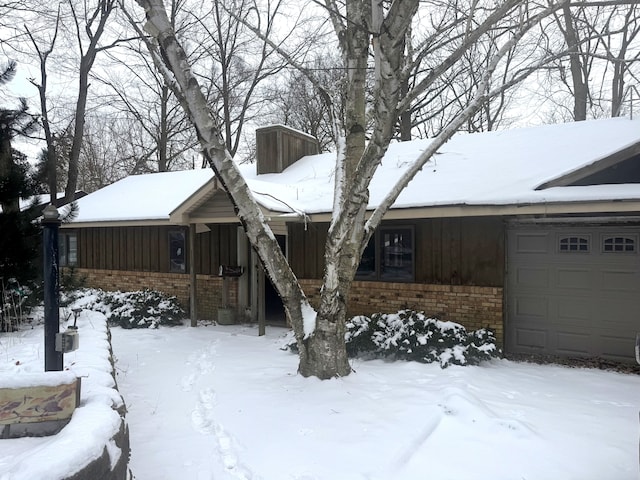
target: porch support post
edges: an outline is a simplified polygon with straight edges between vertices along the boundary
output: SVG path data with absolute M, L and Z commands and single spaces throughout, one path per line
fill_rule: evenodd
M 251 291 L 252 321 L 257 321 L 259 329 L 259 336 L 265 335 L 266 331 L 264 295 L 264 283 L 265 275 L 260 261 L 254 249 L 251 249 L 251 264 L 252 268 Z
M 190 307 L 191 327 L 196 327 L 198 315 L 197 308 L 197 284 L 196 269 L 195 248 L 196 226 L 194 223 L 189 223 L 189 261 L 190 283 Z
M 249 306 L 249 297 L 250 287 L 249 278 L 250 274 L 249 261 L 249 254 L 248 239 L 243 227 L 238 227 L 237 232 L 237 265 L 243 268 L 244 272 L 238 279 L 238 313 L 243 322 L 247 320 L 247 310 Z

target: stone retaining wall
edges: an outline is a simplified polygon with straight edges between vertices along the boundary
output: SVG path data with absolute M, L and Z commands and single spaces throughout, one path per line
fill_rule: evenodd
M 126 408 L 123 404 L 123 408 L 118 409 L 121 418 L 120 429 L 111 439 L 120 450 L 121 454 L 115 465 L 112 466 L 111 457 L 105 445 L 101 456 L 73 475 L 61 480 L 129 480 L 132 476 L 128 466 L 130 455 L 130 445 L 129 430 L 125 420 Z M 114 379 L 116 389 L 118 389 L 115 371 L 115 366 L 111 341 L 111 334 L 108 329 L 109 356 L 111 363 L 111 374 Z

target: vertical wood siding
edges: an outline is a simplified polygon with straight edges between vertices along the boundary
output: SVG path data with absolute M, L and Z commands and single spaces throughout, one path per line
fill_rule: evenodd
M 126 227 L 80 228 L 66 231 L 76 231 L 78 239 L 78 268 L 120 271 L 154 272 L 169 273 L 169 232 L 179 230 L 185 231 L 185 248 L 188 248 L 188 228 L 177 226 L 152 226 L 148 227 Z M 220 265 L 235 265 L 237 261 L 237 225 L 209 225 L 211 231 L 199 234 L 196 238 L 196 274 L 217 275 Z M 191 269 L 187 265 L 187 272 Z
M 504 283 L 505 253 L 504 238 L 505 233 L 503 221 L 500 217 L 476 217 L 474 218 L 449 218 L 394 222 L 383 222 L 383 226 L 412 225 L 415 229 L 415 283 L 461 285 L 496 286 L 501 287 Z M 323 254 L 327 231 L 327 224 L 310 224 L 305 232 L 303 224 L 289 224 L 289 237 L 291 242 L 290 257 L 291 265 L 298 278 L 315 279 L 321 278 L 324 266 Z
M 318 142 L 314 139 L 297 131 L 281 126 L 273 126 L 257 129 L 256 132 L 256 152 L 257 170 L 258 174 L 273 173 L 279 173 L 299 159 L 306 155 L 314 154 L 318 153 Z

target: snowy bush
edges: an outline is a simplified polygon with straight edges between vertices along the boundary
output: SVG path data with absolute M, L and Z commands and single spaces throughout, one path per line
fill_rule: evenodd
M 16 278 L 10 278 L 5 282 L 4 278 L 0 277 L 0 331 L 4 332 L 13 331 L 23 323 L 30 311 L 33 303 L 29 301 L 32 291 L 28 286 L 20 284 Z
M 82 289 L 74 292 L 70 295 L 76 306 L 104 313 L 110 325 L 118 325 L 124 328 L 155 328 L 161 325 L 175 326 L 180 325 L 186 314 L 174 296 L 168 296 L 158 291 L 150 290 L 127 292 L 108 292 L 97 289 Z
M 70 266 L 62 269 L 60 273 L 60 290 L 63 292 L 69 292 L 80 289 L 84 287 L 86 283 L 86 276 L 82 275 L 78 272 L 74 266 Z
M 422 312 L 402 310 L 394 314 L 377 313 L 370 317 L 356 316 L 346 323 L 345 343 L 349 357 L 373 358 L 381 358 L 397 360 L 411 360 L 425 363 L 438 362 L 442 368 L 452 365 L 474 365 L 499 355 L 499 349 L 495 346 L 496 339 L 491 330 L 484 329 L 468 332 L 462 325 L 452 322 L 429 318 Z M 285 345 L 294 352 L 297 348 L 294 340 Z

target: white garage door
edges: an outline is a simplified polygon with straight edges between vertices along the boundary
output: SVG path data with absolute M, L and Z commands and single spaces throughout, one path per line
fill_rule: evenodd
M 635 335 L 640 329 L 640 283 L 639 226 L 551 226 L 547 224 L 512 225 L 508 230 L 507 268 L 506 350 L 515 353 L 531 353 L 568 356 L 596 356 L 613 360 L 633 361 Z

